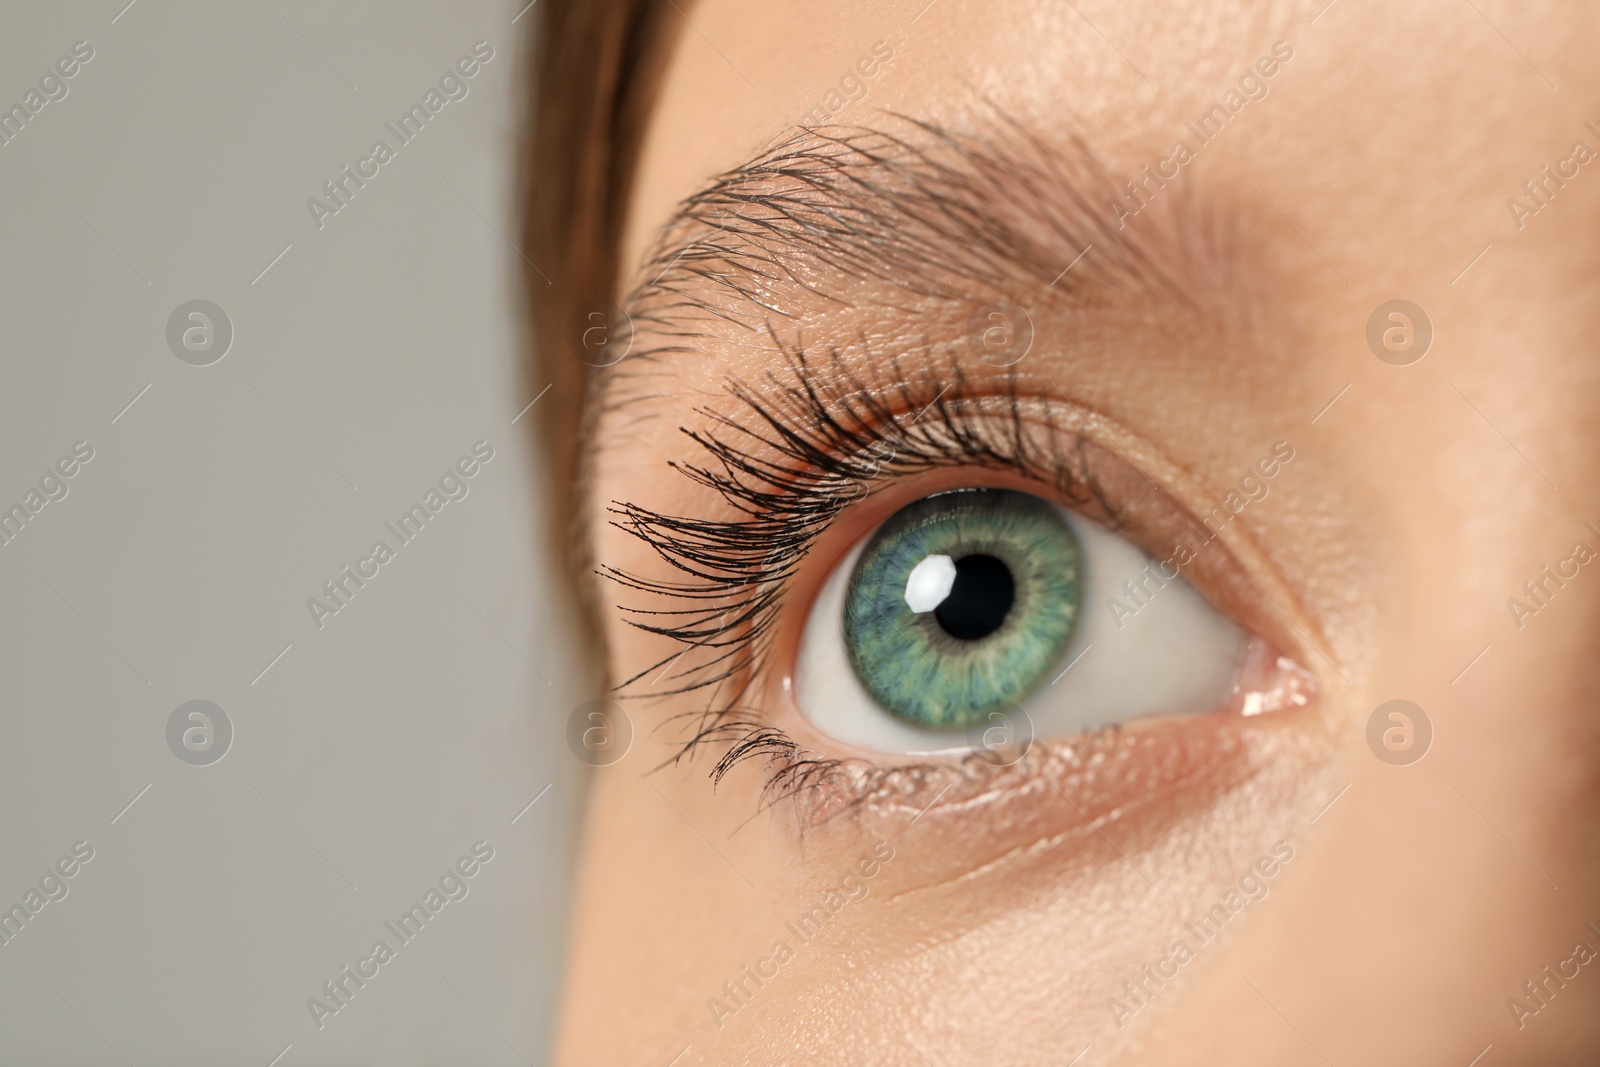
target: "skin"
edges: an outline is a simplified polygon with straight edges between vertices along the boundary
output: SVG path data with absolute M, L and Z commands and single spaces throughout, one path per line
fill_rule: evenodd
M 596 773 L 584 841 L 557 1063 L 1000 1063 L 1077 1063 L 1388 1064 L 1494 1064 L 1593 1064 L 1600 1050 L 1600 959 L 1520 1022 L 1506 1003 L 1584 942 L 1600 951 L 1600 758 L 1597 564 L 1586 566 L 1518 626 L 1506 603 L 1581 540 L 1600 549 L 1597 459 L 1600 161 L 1587 165 L 1519 228 L 1505 202 L 1580 139 L 1600 149 L 1600 77 L 1585 48 L 1600 29 L 1590 4 L 1338 3 L 1322 13 L 1272 4 L 934 4 L 819 2 L 773 6 L 702 0 L 676 44 L 635 187 L 624 262 L 642 264 L 678 202 L 779 139 L 878 39 L 895 41 L 896 57 L 831 122 L 883 125 L 883 110 L 970 130 L 990 105 L 1048 141 L 1080 133 L 1114 172 L 1134 176 L 1280 39 L 1294 47 L 1263 99 L 1251 102 L 1130 228 L 1160 233 L 1180 202 L 1213 210 L 1233 237 L 1223 271 L 1185 281 L 1200 311 L 1145 297 L 1071 313 L 1040 303 L 1037 350 L 1013 371 L 1050 417 L 1126 462 L 1124 503 L 1160 531 L 1163 510 L 1209 508 L 1278 440 L 1296 453 L 1193 581 L 1216 605 L 1316 677 L 1309 707 L 1248 719 L 1226 712 L 1128 725 L 1109 771 L 1087 775 L 1069 739 L 1044 739 L 1037 760 L 985 788 L 911 789 L 838 810 L 819 800 L 761 804 L 761 761 L 743 762 L 713 789 L 710 749 L 673 763 L 703 693 L 623 702 L 635 733 L 628 756 Z M 673 515 L 725 517 L 726 503 L 663 466 L 706 458 L 679 430 L 706 426 L 703 407 L 749 422 L 724 385 L 781 364 L 769 339 L 711 326 L 684 354 L 614 367 L 614 405 L 592 424 L 583 511 L 595 560 L 634 574 L 671 578 L 645 543 L 605 523 L 612 500 Z M 849 752 L 812 730 L 782 682 L 811 594 L 851 544 L 903 504 L 949 484 L 1011 484 L 994 473 L 947 471 L 886 486 L 838 515 L 787 590 L 773 662 L 756 693 L 765 712 L 809 750 L 887 765 L 904 760 Z M 845 310 L 804 301 L 782 328 L 918 357 L 904 326 L 864 297 Z M 669 607 L 606 583 L 597 588 L 615 681 L 674 655 L 679 645 L 635 629 L 613 605 Z M 1435 329 L 1431 350 L 1408 367 L 1380 362 L 1363 338 L 1372 309 L 1398 296 L 1420 303 Z M 1376 758 L 1366 738 L 1374 708 L 1398 697 L 1424 708 L 1435 733 L 1424 759 L 1397 767 Z M 785 925 L 815 905 L 882 840 L 894 854 L 815 938 L 802 944 Z M 1293 851 L 1214 941 L 1185 932 L 1281 842 Z M 1120 1016 L 1110 1002 L 1183 938 L 1194 953 L 1143 1005 Z M 707 1006 L 782 940 L 794 954 L 731 1015 Z M 961 316 L 943 305 L 919 308 L 931 331 L 960 331 Z M 1160 788 L 1119 769 L 1165 765 Z

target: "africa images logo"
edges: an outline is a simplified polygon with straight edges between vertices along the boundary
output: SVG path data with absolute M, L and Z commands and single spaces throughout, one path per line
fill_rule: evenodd
M 469 55 L 463 56 L 439 78 L 437 88 L 430 87 L 419 102 L 412 105 L 393 122 L 385 122 L 385 127 L 395 141 L 394 146 L 381 137 L 372 144 L 369 154 L 356 160 L 353 170 L 348 163 L 331 179 L 322 183 L 325 200 L 314 197 L 307 198 L 306 206 L 318 231 L 325 227 L 327 218 L 339 214 L 369 181 L 376 178 L 382 168 L 397 157 L 398 150 L 416 138 L 433 118 L 440 114 L 451 101 L 463 101 L 470 93 L 470 82 L 495 56 L 495 51 L 485 40 L 473 44 Z
M 396 558 L 399 550 L 417 538 L 428 523 L 451 502 L 464 500 L 470 491 L 470 483 L 495 456 L 495 450 L 487 441 L 479 440 L 438 479 L 437 488 L 430 487 L 419 502 L 415 503 L 394 521 L 384 523 L 384 528 L 396 543 L 392 545 L 384 537 L 374 541 L 367 554 L 357 558 L 353 564 L 342 564 L 337 574 L 322 584 L 322 597 L 307 597 L 306 606 L 317 629 L 322 631 L 328 618 L 339 614 L 371 580 L 376 578 L 384 567 Z
M 374 941 L 368 953 L 357 958 L 353 965 L 342 964 L 335 975 L 322 983 L 321 996 L 307 997 L 306 1005 L 318 1031 L 325 1027 L 327 1017 L 339 1014 L 369 982 L 377 977 L 387 965 L 398 957 L 399 951 L 416 939 L 431 921 L 439 915 L 449 903 L 465 899 L 470 892 L 472 879 L 496 856 L 494 848 L 485 840 L 480 839 L 471 846 L 470 854 L 462 856 L 425 890 L 421 897 L 395 919 L 382 924 L 395 943 L 385 937 Z

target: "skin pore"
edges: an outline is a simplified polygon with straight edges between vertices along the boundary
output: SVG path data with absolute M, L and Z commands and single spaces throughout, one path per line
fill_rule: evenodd
M 1507 606 L 1580 541 L 1600 550 L 1595 409 L 1600 399 L 1600 168 L 1569 162 L 1559 188 L 1540 170 L 1600 141 L 1600 76 L 1587 55 L 1600 15 L 1587 4 L 1156 4 L 702 0 L 686 11 L 643 149 L 623 249 L 632 333 L 628 357 L 599 373 L 581 505 L 613 680 L 635 731 L 628 756 L 595 772 L 557 1055 L 560 1064 L 923 1063 L 1359 1064 L 1469 1063 L 1589 1064 L 1600 1049 L 1600 959 L 1557 986 L 1542 974 L 1600 940 L 1600 738 L 1599 579 L 1585 566 L 1520 616 Z M 1015 488 L 1056 501 L 1162 558 L 1282 442 L 1293 454 L 1182 571 L 1208 601 L 1309 679 L 1304 707 L 1138 719 L 1103 734 L 1040 737 L 1023 761 L 1008 765 L 855 751 L 810 726 L 790 684 L 810 601 L 849 549 L 903 506 L 945 488 Z M 1399 697 L 1424 708 L 1434 732 L 1426 757 L 1401 767 L 1376 758 L 1367 737 L 1374 708 Z M 1434 332 L 1425 357 L 1403 366 L 1378 359 L 1366 338 L 1373 309 L 1400 297 L 1423 307 Z M 1018 361 L 985 361 L 969 339 L 991 305 L 1030 325 L 1032 344 Z M 827 453 L 880 439 L 845 472 L 808 462 L 785 429 Z M 1227 927 L 1208 939 L 1192 928 L 1222 902 Z M 789 470 L 783 493 L 751 472 Z

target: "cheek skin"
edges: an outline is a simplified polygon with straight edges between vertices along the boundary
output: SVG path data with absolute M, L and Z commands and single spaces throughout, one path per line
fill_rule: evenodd
M 1199 900 L 1216 900 L 1277 840 L 1270 835 L 1236 835 L 1263 806 L 1278 812 L 1291 842 L 1328 795 L 1326 775 L 1311 784 L 1303 772 L 1311 753 L 1300 731 L 1250 728 L 1230 743 L 1243 753 L 1223 774 L 1210 774 L 1212 753 L 1192 752 L 1198 776 L 1118 819 L 1030 796 L 951 809 L 875 811 L 824 826 L 796 854 L 783 833 L 753 825 L 736 833 L 726 810 L 753 801 L 757 782 L 734 774 L 714 801 L 705 786 L 661 787 L 728 857 L 718 857 L 672 809 L 634 777 L 605 779 L 606 807 L 619 803 L 636 823 L 610 847 L 648 865 L 661 858 L 683 879 L 667 912 L 607 857 L 590 907 L 605 912 L 611 959 L 589 981 L 649 997 L 663 1030 L 652 1039 L 670 1044 L 675 1033 L 714 1063 L 756 1061 L 797 1040 L 818 1049 L 846 1034 L 875 1048 L 867 1062 L 914 1063 L 893 1029 L 914 1030 L 917 1043 L 940 1050 L 939 1062 L 985 1062 L 995 1035 L 972 1021 L 1003 1015 L 1008 1034 L 1034 1034 L 1042 1062 L 1066 1062 L 1090 1039 L 1107 1048 L 1117 1039 L 1104 1001 L 1140 964 L 1164 955 Z M 792 922 L 821 901 L 835 871 L 861 858 L 879 838 L 894 849 L 867 884 L 870 891 L 801 945 Z M 791 944 L 796 956 L 719 1030 L 704 1003 L 777 938 Z M 675 937 L 660 937 L 661 922 L 671 922 Z M 1173 818 L 1176 811 L 1203 812 L 1197 819 Z M 733 864 L 762 887 L 752 891 Z M 657 854 L 686 849 L 686 859 Z

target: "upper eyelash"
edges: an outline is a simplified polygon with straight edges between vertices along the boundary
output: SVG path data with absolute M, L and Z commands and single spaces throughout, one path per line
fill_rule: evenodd
M 1014 471 L 1049 485 L 1067 505 L 1092 503 L 1115 521 L 1115 511 L 1081 455 L 1082 437 L 1066 448 L 1063 433 L 1027 433 L 1015 376 L 1004 379 L 1001 392 L 984 390 L 990 409 L 978 413 L 966 378 L 953 358 L 943 379 L 931 372 L 905 377 L 892 362 L 894 387 L 878 395 L 833 353 L 825 374 L 818 374 L 804 350 L 784 346 L 787 380 L 768 372 L 760 389 L 735 380 L 727 391 L 754 418 L 750 425 L 701 408 L 712 429 L 682 431 L 710 456 L 708 462 L 669 464 L 694 482 L 717 492 L 740 517 L 719 520 L 670 515 L 620 501 L 608 509 L 614 526 L 640 539 L 682 578 L 650 579 L 603 565 L 598 573 L 626 588 L 674 600 L 683 606 L 651 609 L 619 605 L 633 627 L 674 639 L 684 647 L 630 676 L 616 687 L 626 696 L 661 696 L 707 690 L 707 706 L 684 714 L 695 721 L 675 759 L 682 759 L 708 743 L 727 746 L 710 773 L 717 782 L 746 758 L 765 758 L 769 769 L 763 804 L 823 782 L 839 769 L 840 761 L 809 756 L 784 732 L 743 701 L 767 661 L 786 592 L 817 538 L 844 508 L 893 477 L 955 466 Z M 632 693 L 646 677 L 670 672 L 675 686 Z

